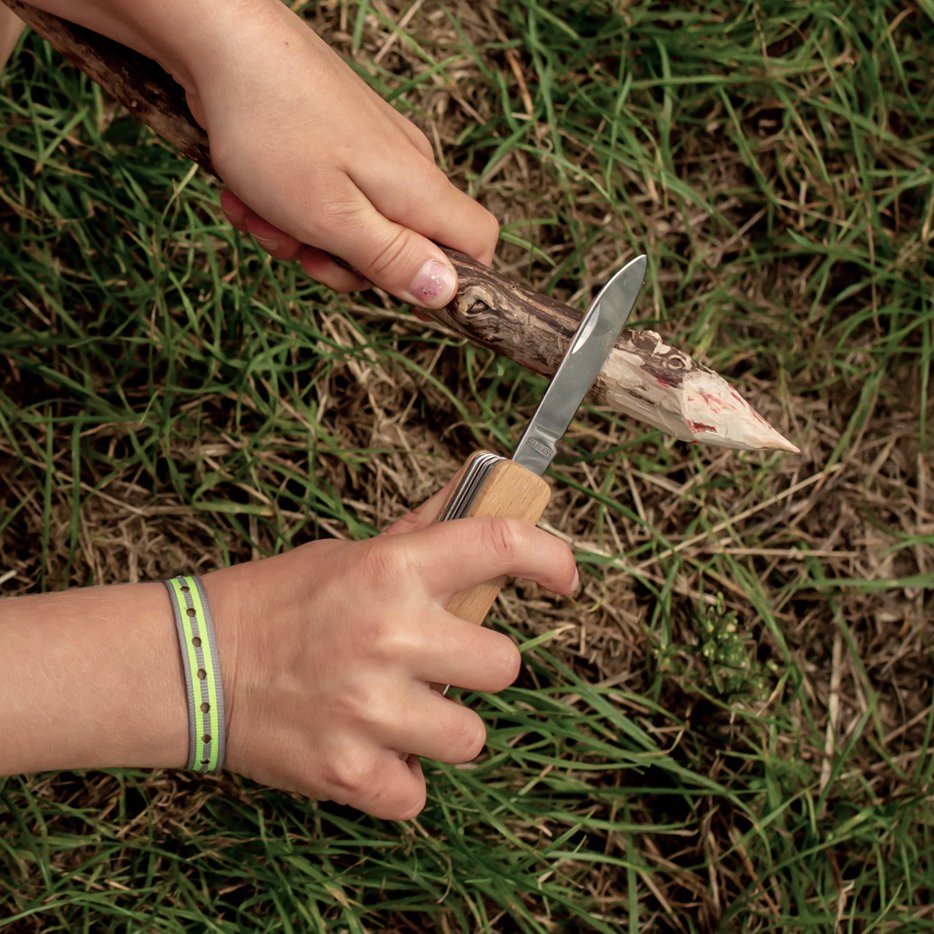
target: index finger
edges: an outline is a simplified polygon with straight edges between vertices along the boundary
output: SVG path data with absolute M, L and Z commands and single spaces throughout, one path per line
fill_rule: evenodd
M 571 594 L 577 587 L 577 569 L 571 549 L 556 537 L 524 521 L 500 516 L 457 519 L 436 524 L 413 533 L 409 561 L 430 595 L 445 597 L 505 575 L 530 579 L 556 593 Z

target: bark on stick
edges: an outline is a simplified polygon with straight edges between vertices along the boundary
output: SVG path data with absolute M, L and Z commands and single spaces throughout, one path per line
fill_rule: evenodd
M 754 410 L 725 379 L 666 342 L 655 331 L 625 329 L 590 393 L 591 400 L 646 422 L 678 438 L 739 449 L 798 451 L 795 447 Z M 521 285 L 455 251 L 447 250 L 459 274 L 457 297 L 444 309 L 425 313 L 472 342 L 498 352 L 543 375 L 553 375 L 583 312 Z M 36 9 L 19 0 L 1 0 L 68 60 L 84 71 L 171 146 L 215 175 L 206 135 L 190 115 L 182 89 L 155 62 L 103 36 Z

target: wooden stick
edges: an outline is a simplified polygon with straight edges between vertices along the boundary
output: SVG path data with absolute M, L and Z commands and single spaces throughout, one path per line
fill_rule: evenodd
M 720 375 L 663 341 L 655 331 L 626 329 L 596 382 L 590 399 L 641 420 L 682 439 L 741 449 L 799 451 L 768 423 Z M 518 284 L 463 255 L 446 249 L 459 275 L 459 290 L 454 300 L 442 310 L 423 309 L 430 316 L 472 342 L 491 349 L 545 375 L 553 374 L 583 312 Z M 215 175 L 206 135 L 190 115 L 182 89 L 155 62 L 103 36 L 36 9 L 19 0 L 1 0 L 67 59 L 85 72 L 171 146 Z
M 594 384 L 590 399 L 653 425 L 681 439 L 747 450 L 779 449 L 795 453 L 799 450 L 755 411 L 723 377 L 667 343 L 653 330 L 624 329 Z M 490 270 L 465 255 L 448 250 L 459 276 L 459 288 L 454 300 L 442 310 L 427 312 L 472 342 L 490 348 L 541 374 L 553 375 L 582 316 L 582 312 L 503 277 L 492 275 Z

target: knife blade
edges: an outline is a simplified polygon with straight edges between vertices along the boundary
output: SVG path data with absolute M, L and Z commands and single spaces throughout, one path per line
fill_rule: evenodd
M 606 360 L 630 314 L 643 281 L 647 264 L 646 255 L 640 255 L 628 263 L 609 280 L 592 303 L 580 324 L 553 378 L 514 453 L 513 460 L 539 475 L 543 474 L 555 456 L 557 442 L 563 435 Z
M 556 444 L 565 431 L 612 349 L 630 313 L 642 284 L 647 266 L 646 256 L 640 255 L 628 263 L 611 278 L 598 295 L 582 319 L 556 372 L 511 459 L 485 451 L 475 452 L 465 463 L 438 521 L 448 521 L 469 516 L 506 516 L 537 523 L 551 498 L 551 489 L 542 476 L 555 455 Z M 453 596 L 446 604 L 447 611 L 473 622 L 481 623 L 506 579 L 499 578 Z

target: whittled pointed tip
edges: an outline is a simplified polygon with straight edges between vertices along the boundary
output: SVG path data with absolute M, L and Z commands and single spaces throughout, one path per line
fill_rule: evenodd
M 779 450 L 794 454 L 800 454 L 800 448 L 791 442 L 775 429 L 770 424 L 766 423 L 757 444 L 757 448 L 763 450 Z
M 794 454 L 801 454 L 801 449 L 786 438 L 776 431 L 776 440 L 770 444 L 770 449 L 779 450 Z
M 692 440 L 709 444 L 743 450 L 767 451 L 774 450 L 800 455 L 800 449 L 764 420 L 758 422 L 758 415 L 756 422 L 744 421 L 735 418 L 728 422 L 722 422 L 719 426 L 707 425 L 692 428 Z
M 800 449 L 780 433 L 747 402 L 738 392 L 716 373 L 704 368 L 694 372 L 689 379 L 690 385 L 685 387 L 685 401 L 683 415 L 692 435 L 692 440 L 738 449 L 755 450 L 777 450 L 798 454 Z

